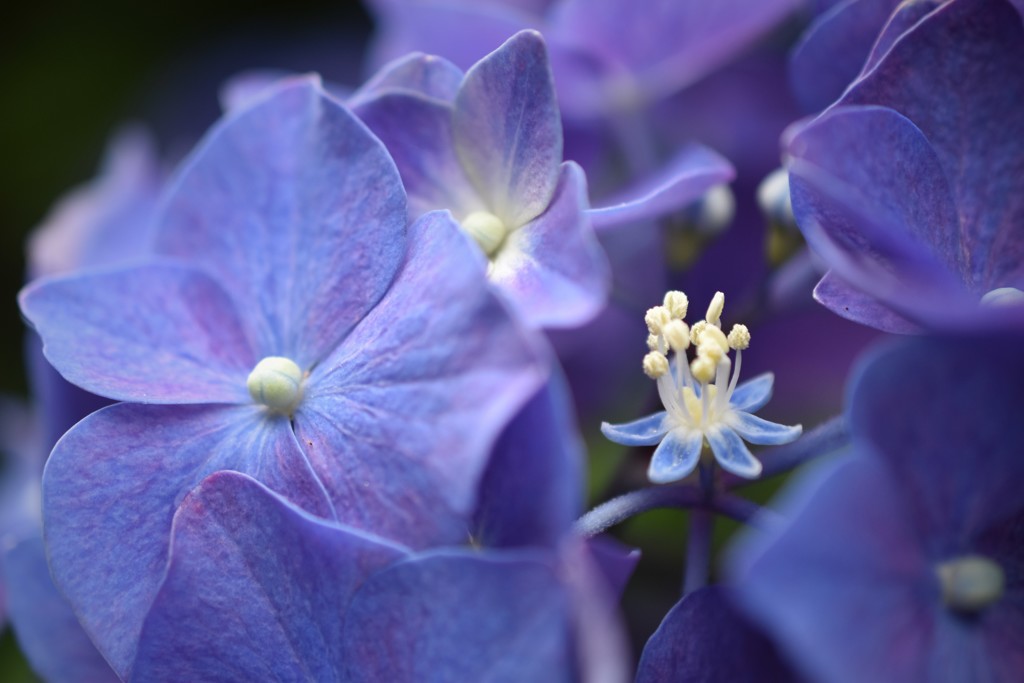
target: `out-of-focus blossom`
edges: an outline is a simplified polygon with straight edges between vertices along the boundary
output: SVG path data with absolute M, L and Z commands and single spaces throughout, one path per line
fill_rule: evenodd
M 837 314 L 887 331 L 910 332 L 921 329 L 1024 324 L 1024 195 L 1018 186 L 1024 167 L 1024 24 L 1018 11 L 1004 0 L 954 0 L 944 3 L 902 33 L 907 11 L 918 19 L 922 3 L 905 4 L 886 26 L 862 74 L 836 105 L 811 122 L 797 125 L 789 132 L 787 145 L 793 205 L 797 221 L 809 242 L 831 269 L 816 289 L 816 297 Z
M 786 525 L 751 540 L 737 553 L 737 584 L 743 606 L 815 681 L 1012 681 L 1024 670 L 1024 654 L 1018 646 L 1024 636 L 1024 500 L 1019 493 L 1024 485 L 1024 424 L 1019 414 L 1024 401 L 1024 366 L 1019 335 L 994 339 L 907 339 L 875 355 L 853 382 L 848 408 L 854 453 L 822 467 L 793 494 Z
M 458 229 L 441 214 L 428 215 L 407 230 L 405 198 L 396 169 L 381 145 L 311 78 L 286 82 L 250 107 L 226 117 L 185 165 L 165 200 L 155 228 L 155 260 L 142 265 L 37 281 L 22 293 L 23 310 L 44 339 L 46 356 L 69 379 L 95 393 L 125 401 L 89 416 L 57 443 L 44 475 L 44 516 L 54 578 L 115 670 L 127 675 L 145 612 L 164 574 L 172 513 L 185 494 L 208 474 L 226 468 L 247 473 L 307 510 L 420 547 L 463 536 L 488 453 L 501 428 L 544 378 L 534 347 L 488 290 Z

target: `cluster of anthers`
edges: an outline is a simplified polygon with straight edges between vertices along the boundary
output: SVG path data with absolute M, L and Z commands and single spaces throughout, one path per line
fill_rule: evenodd
M 696 425 L 705 426 L 726 408 L 737 384 L 741 366 L 741 351 L 749 347 L 751 337 L 748 328 L 741 324 L 734 325 L 727 336 L 721 329 L 721 317 L 724 307 L 724 293 L 715 292 L 704 319 L 689 327 L 685 321 L 689 300 L 683 292 L 670 291 L 665 295 L 663 304 L 647 310 L 645 320 L 649 333 L 647 343 L 650 350 L 643 360 L 644 373 L 658 382 L 658 390 L 667 411 Z M 730 373 L 732 363 L 728 354 L 731 349 L 736 351 L 735 370 Z M 694 360 L 687 362 L 687 351 L 692 345 L 695 350 Z M 671 364 L 668 355 L 671 351 L 675 356 Z
M 773 378 L 770 372 L 738 385 L 742 352 L 749 347 L 751 336 L 746 326 L 737 324 L 726 334 L 720 329 L 725 295 L 716 291 L 704 318 L 689 327 L 685 321 L 689 301 L 683 292 L 671 291 L 666 294 L 662 305 L 649 309 L 646 314 L 649 353 L 643 359 L 643 371 L 657 382 L 658 391 L 665 410 L 627 424 L 602 424 L 602 432 L 611 440 L 624 445 L 636 446 L 657 444 L 647 475 L 654 483 L 667 483 L 680 480 L 696 469 L 706 444 L 721 468 L 739 476 L 754 479 L 761 474 L 762 465 L 750 452 L 744 442 L 765 445 L 776 445 L 794 440 L 802 431 L 800 426 L 786 426 L 764 420 L 751 414 L 766 404 L 771 394 Z M 735 364 L 729 357 L 730 351 L 735 351 Z

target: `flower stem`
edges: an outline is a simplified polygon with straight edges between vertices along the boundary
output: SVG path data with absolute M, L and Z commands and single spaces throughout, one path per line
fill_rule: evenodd
M 685 563 L 685 574 L 683 584 L 683 595 L 688 594 L 706 585 L 709 577 L 714 516 L 710 513 L 699 509 L 690 510 Z

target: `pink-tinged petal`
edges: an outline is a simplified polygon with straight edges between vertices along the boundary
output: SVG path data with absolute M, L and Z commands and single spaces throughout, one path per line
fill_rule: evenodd
M 252 105 L 227 116 L 208 135 L 183 168 L 170 191 L 158 224 L 157 249 L 164 254 L 188 260 L 215 276 L 243 312 L 260 356 L 286 356 L 305 368 L 324 358 L 382 296 L 396 273 L 405 249 L 406 203 L 398 172 L 382 144 L 339 103 L 325 93 L 313 76 L 287 80 Z
M 93 393 L 114 399 L 145 403 L 241 403 L 249 401 L 245 380 L 257 359 L 235 306 L 217 282 L 198 270 L 168 263 L 153 264 L 38 280 L 25 287 L 20 296 L 21 310 L 43 340 L 45 356 L 67 380 Z
M 308 381 L 304 399 L 295 416 L 296 432 L 336 505 L 340 521 L 418 547 L 466 540 L 478 484 L 495 441 L 509 420 L 541 386 L 548 373 L 545 354 L 536 346 L 537 338 L 521 329 L 486 284 L 481 255 L 444 212 L 428 214 L 410 228 L 411 248 L 406 265 L 385 298 L 326 361 L 315 368 Z
M 1024 287 L 1024 194 L 1020 190 L 1020 178 L 1024 176 L 1024 85 L 1024 24 L 1018 11 L 1005 0 L 956 0 L 944 3 L 901 35 L 872 70 L 864 75 L 841 100 L 846 104 L 877 104 L 895 109 L 912 121 L 928 139 L 945 170 L 958 211 L 961 232 L 953 247 L 962 255 L 966 283 L 978 296 L 1001 286 Z
M 586 180 L 582 170 L 574 162 L 566 162 L 554 197 L 544 213 L 526 225 L 511 232 L 489 267 L 489 278 L 508 298 L 523 320 L 536 327 L 577 327 L 589 321 L 604 307 L 611 284 L 611 275 L 607 259 L 593 232 L 587 213 Z
M 484 199 L 491 213 L 496 215 L 510 228 L 524 225 L 544 212 L 552 201 L 559 179 L 563 148 L 562 130 L 551 72 L 543 38 L 536 31 L 522 31 L 505 42 L 501 47 L 469 69 L 455 102 L 453 119 L 455 148 L 470 180 Z
M 354 93 L 347 103 L 354 110 L 369 99 L 388 92 L 403 91 L 448 103 L 453 102 L 462 83 L 464 74 L 458 67 L 442 57 L 415 52 L 398 58 L 387 64 Z
M 347 614 L 343 646 L 346 680 L 371 682 L 386 681 L 490 681 L 495 683 L 529 681 L 571 681 L 573 671 L 568 593 L 547 557 L 536 553 L 509 553 L 448 550 L 433 552 L 399 563 L 372 576 L 357 592 Z
M 404 550 L 385 541 L 311 517 L 248 477 L 232 472 L 219 472 L 205 479 L 184 500 L 175 516 L 172 548 L 166 576 L 148 613 L 132 673 L 132 681 L 202 681 L 212 683 L 235 683 L 241 681 L 342 681 L 342 632 L 351 595 L 370 574 L 404 556 Z
M 595 208 L 589 212 L 595 228 L 599 229 L 624 223 L 654 218 L 679 210 L 697 200 L 708 190 L 716 185 L 731 181 L 736 173 L 727 160 L 709 148 L 696 144 L 690 144 L 681 148 L 672 159 L 656 172 L 638 181 L 628 188 L 602 200 L 604 206 Z
M 173 513 L 190 489 L 212 472 L 228 469 L 246 472 L 316 515 L 332 516 L 333 510 L 284 417 L 271 418 L 257 406 L 233 407 L 199 406 L 145 406 L 119 403 L 92 414 L 67 433 L 55 447 L 46 466 L 43 481 L 43 516 L 50 563 L 55 583 L 65 595 L 92 639 L 119 675 L 128 675 L 143 621 L 165 572 Z
M 922 332 L 922 327 L 876 299 L 851 286 L 830 271 L 819 282 L 814 289 L 814 298 L 833 312 L 847 319 L 887 332 L 901 334 L 914 334 Z
M 452 109 L 450 105 L 415 94 L 399 92 L 385 92 L 361 101 L 353 111 L 383 142 L 394 159 L 409 197 L 409 215 L 413 220 L 431 210 L 449 209 L 457 220 L 462 220 L 471 212 L 486 209 L 483 201 L 469 180 L 455 152 L 452 128 Z

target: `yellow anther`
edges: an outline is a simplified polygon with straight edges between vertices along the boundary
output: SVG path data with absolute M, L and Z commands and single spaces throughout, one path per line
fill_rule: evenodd
M 706 344 L 716 344 L 724 354 L 729 350 L 729 343 L 727 338 L 720 328 L 709 324 L 702 333 L 699 346 L 702 347 Z
M 695 323 L 694 323 L 690 330 L 690 339 L 692 344 L 696 346 L 700 344 L 703 333 L 708 326 L 706 320 L 701 320 Z
M 657 351 L 652 351 L 644 356 L 643 363 L 643 370 L 646 375 L 652 379 L 656 379 L 666 374 L 669 370 L 669 363 L 667 357 L 663 354 Z
M 701 343 L 697 348 L 697 358 L 706 358 L 716 364 L 725 356 L 725 352 L 720 345 L 712 341 L 708 341 L 708 335 L 705 334 Z
M 646 341 L 647 346 L 650 351 L 655 351 L 659 350 L 660 343 L 660 339 L 659 335 L 649 334 Z
M 662 334 L 670 348 L 677 353 L 682 353 L 689 347 L 690 343 L 689 335 L 690 331 L 686 323 L 681 320 L 677 319 L 672 321 L 663 328 Z
M 688 308 L 688 297 L 681 291 L 672 290 L 667 292 L 664 297 L 663 305 L 670 313 L 673 318 L 684 319 L 686 316 Z
M 748 348 L 750 343 L 751 337 L 749 330 L 745 325 L 737 324 L 733 326 L 728 336 L 728 344 L 732 349 L 743 350 Z
M 699 382 L 707 384 L 714 378 L 717 366 L 717 362 L 706 356 L 700 356 L 692 362 L 690 367 L 693 375 Z
M 663 306 L 656 306 L 649 309 L 646 313 L 645 318 L 645 322 L 651 334 L 660 334 L 664 326 L 668 324 L 673 319 L 668 309 Z
M 509 232 L 504 222 L 494 214 L 486 211 L 475 211 L 466 216 L 461 223 L 462 229 L 473 238 L 488 257 L 492 257 L 499 251 Z
M 706 319 L 709 325 L 714 325 L 716 326 L 720 324 L 720 317 L 723 311 L 725 298 L 723 293 L 719 291 L 715 293 L 707 310 Z

